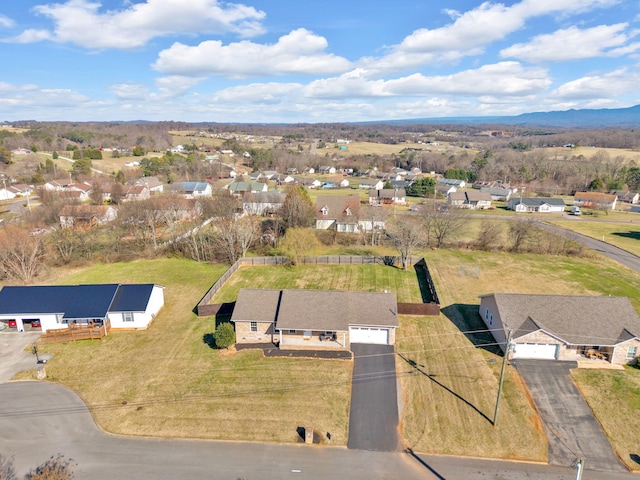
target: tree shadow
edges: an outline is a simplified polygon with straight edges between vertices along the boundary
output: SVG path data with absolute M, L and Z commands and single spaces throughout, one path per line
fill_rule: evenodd
M 638 464 L 640 464 L 640 455 L 636 454 L 630 454 L 630 459 Z
M 439 386 L 467 405 L 475 411 L 486 420 L 493 425 L 493 420 L 491 419 L 477 407 L 472 403 L 442 383 L 435 379 L 435 375 L 429 373 L 424 370 L 422 365 L 418 365 L 417 362 L 407 357 L 403 353 L 398 353 L 398 356 L 404 360 L 408 364 L 416 371 L 426 377 Z
M 207 333 L 203 335 L 203 343 L 204 343 L 210 348 L 217 351 L 217 347 L 215 343 L 215 337 L 213 333 Z
M 453 304 L 441 309 L 441 312 L 476 346 L 497 355 L 502 356 L 502 351 L 496 343 L 495 339 L 483 321 L 478 312 L 479 305 L 475 304 Z
M 626 232 L 615 232 L 611 234 L 617 236 L 618 236 L 626 238 L 630 238 L 636 240 L 640 240 L 640 231 L 630 231 Z

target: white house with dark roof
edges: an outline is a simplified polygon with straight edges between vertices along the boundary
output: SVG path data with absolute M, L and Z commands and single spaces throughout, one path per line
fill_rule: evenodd
M 164 304 L 164 287 L 152 284 L 94 284 L 90 285 L 55 286 L 4 286 L 0 292 L 0 321 L 15 321 L 18 330 L 24 330 L 25 326 L 39 321 L 43 332 L 68 328 L 69 324 L 86 325 L 92 323 L 103 324 L 108 318 L 112 329 L 144 329 L 151 323 Z
M 346 232 L 351 233 L 358 232 L 359 226 L 358 222 L 359 216 L 360 198 L 358 194 L 344 196 L 326 196 L 322 195 L 317 197 L 315 208 L 316 215 L 315 228 L 319 230 L 326 230 L 330 229 L 340 232 Z
M 171 185 L 171 191 L 178 194 L 191 199 L 193 198 L 210 197 L 212 196 L 212 188 L 210 184 L 206 182 L 176 182 Z
M 626 297 L 508 294 L 492 293 L 480 296 L 479 314 L 504 353 L 508 329 L 512 331 L 512 347 L 510 353 L 512 358 L 532 358 L 566 360 L 574 360 L 597 353 L 597 356 L 614 364 L 635 364 L 640 354 L 640 318 Z
M 395 343 L 395 330 L 398 326 L 396 294 L 390 293 L 356 292 L 312 290 L 284 290 L 240 289 L 231 319 L 235 326 L 237 343 L 276 343 L 282 349 L 349 349 L 352 343 L 367 343 L 391 345 Z
M 542 197 L 530 198 L 526 198 L 514 197 L 509 200 L 508 205 L 508 209 L 518 212 L 541 213 L 561 213 L 565 211 L 566 205 L 563 199 L 559 198 L 546 198 Z

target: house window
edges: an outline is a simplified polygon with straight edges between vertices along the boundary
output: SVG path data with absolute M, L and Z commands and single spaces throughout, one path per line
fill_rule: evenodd
M 250 331 L 253 332 L 257 332 L 258 330 L 257 322 L 250 322 Z
M 123 322 L 132 322 L 134 321 L 134 317 L 133 312 L 123 312 Z
M 296 334 L 297 331 L 294 329 L 289 329 L 288 332 L 290 334 Z
M 490 314 L 489 322 L 489 326 L 492 326 L 493 322 L 493 316 L 494 315 Z
M 627 352 L 627 359 L 634 359 L 637 355 L 637 346 L 629 346 Z
M 489 317 L 489 312 L 488 307 L 485 312 L 485 321 L 488 321 Z

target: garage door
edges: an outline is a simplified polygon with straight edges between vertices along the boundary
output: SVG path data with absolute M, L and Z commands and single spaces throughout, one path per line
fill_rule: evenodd
M 521 358 L 544 359 L 556 359 L 557 352 L 558 348 L 558 344 L 516 344 L 513 356 L 513 358 Z
M 362 327 L 350 327 L 350 342 L 355 343 L 388 344 L 389 340 L 389 329 L 384 328 Z

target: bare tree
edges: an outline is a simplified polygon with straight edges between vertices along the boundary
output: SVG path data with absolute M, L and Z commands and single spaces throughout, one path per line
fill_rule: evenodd
M 78 232 L 73 229 L 62 228 L 56 230 L 50 234 L 48 239 L 50 244 L 54 248 L 58 255 L 60 260 L 63 264 L 67 264 L 72 260 L 74 251 L 76 250 L 79 244 Z
M 401 219 L 397 218 L 388 224 L 387 231 L 393 241 L 393 245 L 400 255 L 403 270 L 407 269 L 408 260 L 414 250 L 424 243 L 423 236 L 423 229 L 421 225 L 412 219 L 404 218 Z
M 385 228 L 385 220 L 387 215 L 384 208 L 378 208 L 369 206 L 369 207 L 360 208 L 358 223 L 359 230 L 364 245 L 379 245 L 382 236 Z
M 534 220 L 530 219 L 509 220 L 508 233 L 511 242 L 511 251 L 520 251 L 530 242 L 535 238 L 536 228 L 534 225 Z
M 491 221 L 483 221 L 476 243 L 477 247 L 481 250 L 489 251 L 495 248 L 500 242 L 502 231 L 501 225 L 499 223 Z
M 421 215 L 424 227 L 427 234 L 427 242 L 429 243 L 432 238 L 435 242 L 435 246 L 439 248 L 449 239 L 459 234 L 464 227 L 466 222 L 465 218 L 461 215 L 457 209 L 443 209 L 425 207 L 421 209 Z
M 259 219 L 251 216 L 246 216 L 238 219 L 230 218 L 219 219 L 215 222 L 213 239 L 218 248 L 228 261 L 232 264 L 240 257 L 244 257 L 249 249 L 259 237 L 261 231 Z
M 73 459 L 65 459 L 63 455 L 58 454 L 57 456 L 51 457 L 45 462 L 28 472 L 24 477 L 25 480 L 69 480 L 74 478 L 73 469 L 75 465 Z
M 10 226 L 4 228 L 0 234 L 0 267 L 4 272 L 6 276 L 16 278 L 25 283 L 29 282 L 41 272 L 45 266 L 46 255 L 42 235 L 36 235 L 32 236 L 25 230 L 18 227 Z

